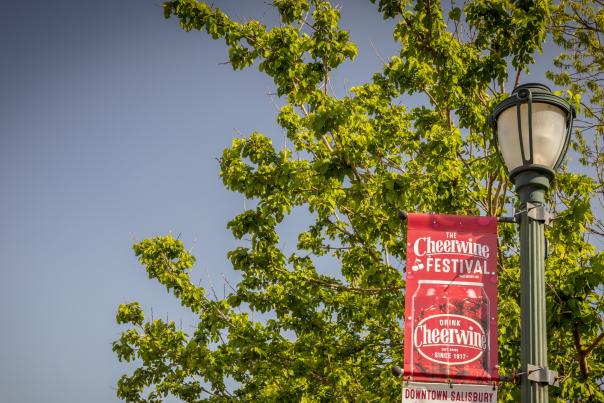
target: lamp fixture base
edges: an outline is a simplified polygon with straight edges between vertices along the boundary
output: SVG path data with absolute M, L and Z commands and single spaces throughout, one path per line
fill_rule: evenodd
M 532 167 L 535 169 L 527 169 L 514 173 L 513 177 L 515 184 L 515 189 L 519 196 L 522 205 L 525 206 L 529 203 L 541 205 L 545 205 L 545 193 L 550 187 L 551 180 L 553 179 L 553 172 L 550 170 L 545 170 L 538 167 Z

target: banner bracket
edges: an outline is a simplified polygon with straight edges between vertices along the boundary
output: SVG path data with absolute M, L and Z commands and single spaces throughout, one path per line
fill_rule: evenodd
M 497 217 L 497 221 L 500 223 L 514 223 L 519 224 L 519 214 L 515 214 L 514 216 L 501 216 Z M 398 211 L 397 215 L 400 220 L 405 221 L 407 220 L 408 216 L 408 212 L 404 211 Z
M 551 222 L 555 219 L 555 216 L 547 210 L 543 204 L 535 203 L 528 202 L 526 205 L 527 215 L 530 218 L 535 221 L 545 222 L 545 225 L 551 226 Z
M 557 371 L 551 370 L 546 367 L 541 367 L 529 364 L 527 366 L 528 380 L 534 382 L 545 383 L 551 386 L 559 386 L 559 377 Z

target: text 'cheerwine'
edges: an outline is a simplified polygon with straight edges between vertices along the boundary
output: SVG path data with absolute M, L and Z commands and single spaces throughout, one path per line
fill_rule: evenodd
M 415 240 L 413 244 L 413 248 L 415 259 L 414 263 L 411 267 L 413 271 L 424 270 L 428 272 L 443 273 L 468 274 L 494 274 L 489 269 L 488 263 L 490 255 L 490 247 L 481 243 L 473 241 L 471 238 L 466 241 L 456 239 L 438 240 L 434 240 L 430 237 L 423 237 Z M 456 257 L 443 257 L 443 255 L 449 256 L 454 255 Z

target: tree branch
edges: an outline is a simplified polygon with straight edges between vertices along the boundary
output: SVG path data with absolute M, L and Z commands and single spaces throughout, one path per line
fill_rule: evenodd
M 589 347 L 584 350 L 585 355 L 587 355 L 591 353 L 598 345 L 604 338 L 604 332 L 602 332 L 590 345 Z
M 587 379 L 588 375 L 588 371 L 586 359 L 586 355 L 582 347 L 580 340 L 579 332 L 578 330 L 579 322 L 575 321 L 573 325 L 573 329 L 572 331 L 574 342 L 575 347 L 577 351 L 578 358 L 580 370 L 584 379 Z

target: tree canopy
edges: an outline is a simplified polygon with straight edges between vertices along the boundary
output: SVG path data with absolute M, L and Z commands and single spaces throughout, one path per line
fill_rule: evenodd
M 602 200 L 602 61 L 601 34 L 604 20 L 600 1 L 573 2 L 489 0 L 455 2 L 370 0 L 385 20 L 392 20 L 399 49 L 367 83 L 350 88 L 344 96 L 336 97 L 330 89 L 330 76 L 341 64 L 354 61 L 358 49 L 341 25 L 338 5 L 324 0 L 274 0 L 271 4 L 281 19 L 277 26 L 266 26 L 257 20 L 235 21 L 216 7 L 197 0 L 176 0 L 163 3 L 165 18 L 177 18 L 182 29 L 200 31 L 225 42 L 231 67 L 236 70 L 254 67 L 271 78 L 282 104 L 276 119 L 288 139 L 287 146 L 276 148 L 269 137 L 257 132 L 235 140 L 219 160 L 224 187 L 254 201 L 254 205 L 227 223 L 235 238 L 246 241 L 227 255 L 242 278 L 224 299 L 191 282 L 189 274 L 196 260 L 181 242 L 168 234 L 134 244 L 134 251 L 151 279 L 158 281 L 200 319 L 191 335 L 164 319 L 147 320 L 139 302 L 120 305 L 116 321 L 128 327 L 112 346 L 120 361 L 134 361 L 138 368 L 118 381 L 117 396 L 128 401 L 158 401 L 170 394 L 187 401 L 394 401 L 400 398 L 402 382 L 390 374 L 390 367 L 403 362 L 406 224 L 399 216 L 400 211 L 499 216 L 509 215 L 517 202 L 505 170 L 498 159 L 487 120 L 489 113 L 521 80 L 550 36 L 566 50 L 556 61 L 558 68 L 550 78 L 569 89 L 563 95 L 580 108 L 586 121 L 572 145 L 581 162 L 594 169 L 585 175 L 565 168 L 557 176 L 549 195 L 550 209 L 559 214 L 547 231 L 550 255 L 546 263 L 547 312 L 550 367 L 562 373 L 560 388 L 550 388 L 550 395 L 565 401 L 604 401 L 603 255 L 598 246 L 603 233 L 596 200 Z M 512 223 L 499 226 L 499 340 L 500 372 L 505 376 L 520 367 L 519 263 L 517 229 Z M 295 208 L 307 211 L 310 218 L 293 253 L 281 248 L 279 232 Z M 518 386 L 501 382 L 499 396 L 502 401 L 514 401 Z M 407 106 L 408 96 L 419 93 L 427 97 L 424 106 Z M 252 312 L 264 313 L 254 320 Z

